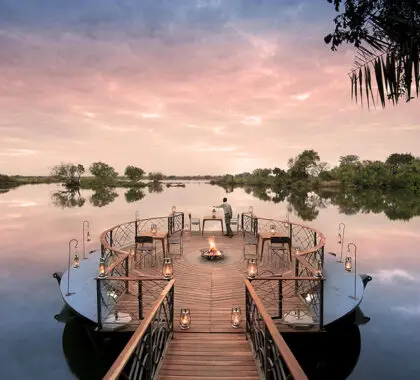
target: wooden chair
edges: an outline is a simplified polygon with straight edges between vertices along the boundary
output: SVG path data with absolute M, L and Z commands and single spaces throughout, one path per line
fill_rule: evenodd
M 153 267 L 153 262 L 156 263 L 156 251 L 153 238 L 152 236 L 136 236 L 135 239 L 135 264 L 141 263 L 143 260 L 143 267 L 145 267 L 145 261 L 148 256 L 150 256 L 152 265 Z M 140 257 L 137 259 L 138 252 Z M 152 260 L 154 255 L 154 261 Z
M 183 230 L 179 230 L 181 231 L 178 231 L 169 236 L 167 240 L 167 248 L 168 256 L 171 255 L 171 251 L 170 249 L 171 245 L 178 245 L 179 247 L 179 253 L 181 257 L 183 253 Z
M 271 237 L 268 248 L 269 254 L 272 259 L 274 255 L 278 257 L 280 263 L 283 263 L 286 268 L 292 260 L 291 253 L 291 242 L 289 237 L 280 237 Z M 285 257 L 287 254 L 287 260 Z
M 192 218 L 190 212 L 189 216 L 190 226 L 190 232 L 193 232 L 193 225 L 196 226 L 198 226 L 198 230 L 201 234 L 201 222 L 200 218 Z

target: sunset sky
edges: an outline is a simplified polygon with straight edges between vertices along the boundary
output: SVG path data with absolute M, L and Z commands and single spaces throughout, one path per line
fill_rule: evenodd
M 368 111 L 352 103 L 347 73 L 352 66 L 353 50 L 350 46 L 333 53 L 322 38 L 333 29 L 334 8 L 325 0 L 114 0 L 0 0 L 0 174 L 47 175 L 51 167 L 60 162 L 80 163 L 88 167 L 94 161 L 104 161 L 121 173 L 127 165 L 139 166 L 147 172 L 160 171 L 166 174 L 219 174 L 251 171 L 258 167 L 286 167 L 287 160 L 305 149 L 315 149 L 323 160 L 335 165 L 342 154 L 358 154 L 363 159 L 384 159 L 392 152 L 409 152 L 419 156 L 420 126 L 419 101 Z

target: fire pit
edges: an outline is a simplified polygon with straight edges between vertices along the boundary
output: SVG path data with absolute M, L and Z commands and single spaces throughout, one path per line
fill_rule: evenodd
M 201 254 L 201 256 L 208 259 L 209 260 L 219 260 L 224 258 L 224 256 L 223 251 L 220 250 L 216 248 L 215 239 L 210 237 L 209 242 L 210 247 L 209 248 L 205 248 L 200 250 Z

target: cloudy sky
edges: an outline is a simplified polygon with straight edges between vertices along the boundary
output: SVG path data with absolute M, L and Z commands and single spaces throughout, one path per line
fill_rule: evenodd
M 53 165 L 62 162 L 81 163 L 87 167 L 94 161 L 104 161 L 122 172 L 126 165 L 136 165 L 148 171 L 161 171 L 166 174 L 218 174 L 251 171 L 258 167 L 286 167 L 287 159 L 306 149 L 316 149 L 324 161 L 335 165 L 340 155 L 357 153 L 364 159 L 384 159 L 392 152 L 409 152 L 419 155 L 420 123 L 418 101 L 392 108 L 367 111 L 352 103 L 347 72 L 352 67 L 353 49 L 347 48 L 333 53 L 322 39 L 333 27 L 334 8 L 324 0 L 57 0 L 0 0 L 0 174 L 47 174 Z

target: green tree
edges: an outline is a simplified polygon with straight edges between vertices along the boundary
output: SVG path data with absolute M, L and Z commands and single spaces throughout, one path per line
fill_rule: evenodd
M 143 176 L 145 172 L 140 168 L 133 166 L 132 167 L 131 165 L 126 167 L 124 175 L 128 177 L 132 182 L 138 182 Z
M 289 159 L 288 163 L 289 167 L 289 173 L 292 179 L 297 180 L 308 180 L 309 172 L 319 163 L 320 159 L 318 153 L 313 150 L 305 150 L 294 158 Z
M 91 165 L 89 171 L 90 169 L 91 174 L 97 178 L 98 180 L 105 181 L 111 181 L 116 179 L 118 175 L 114 168 L 102 162 L 96 162 Z
M 151 172 L 148 174 L 148 178 L 154 182 L 158 182 L 162 180 L 164 177 L 164 175 L 160 172 Z
M 80 179 L 81 175 L 85 172 L 83 165 L 79 164 L 76 165 L 71 163 L 63 163 L 54 166 L 51 170 L 50 175 L 64 183 L 66 187 L 80 187 Z
M 351 165 L 353 165 L 360 162 L 359 156 L 351 154 L 351 155 L 340 156 L 339 161 L 340 166 Z
M 402 154 L 396 153 L 394 153 L 389 156 L 388 157 L 385 162 L 389 165 L 395 169 L 397 169 L 403 165 L 405 165 L 411 163 L 415 158 L 412 154 L 408 153 Z
M 371 83 L 375 80 L 382 107 L 385 107 L 386 98 L 396 105 L 402 96 L 409 102 L 412 98 L 412 84 L 414 83 L 417 98 L 419 93 L 420 29 L 420 5 L 418 1 L 412 0 L 326 0 L 334 4 L 336 12 L 342 12 L 334 19 L 335 31 L 327 35 L 324 40 L 327 44 L 331 44 L 331 49 L 335 50 L 343 43 L 353 44 L 357 50 L 353 69 L 350 73 L 352 95 L 357 101 L 358 95 L 362 104 L 364 96 L 369 107 L 370 101 L 375 102 Z

